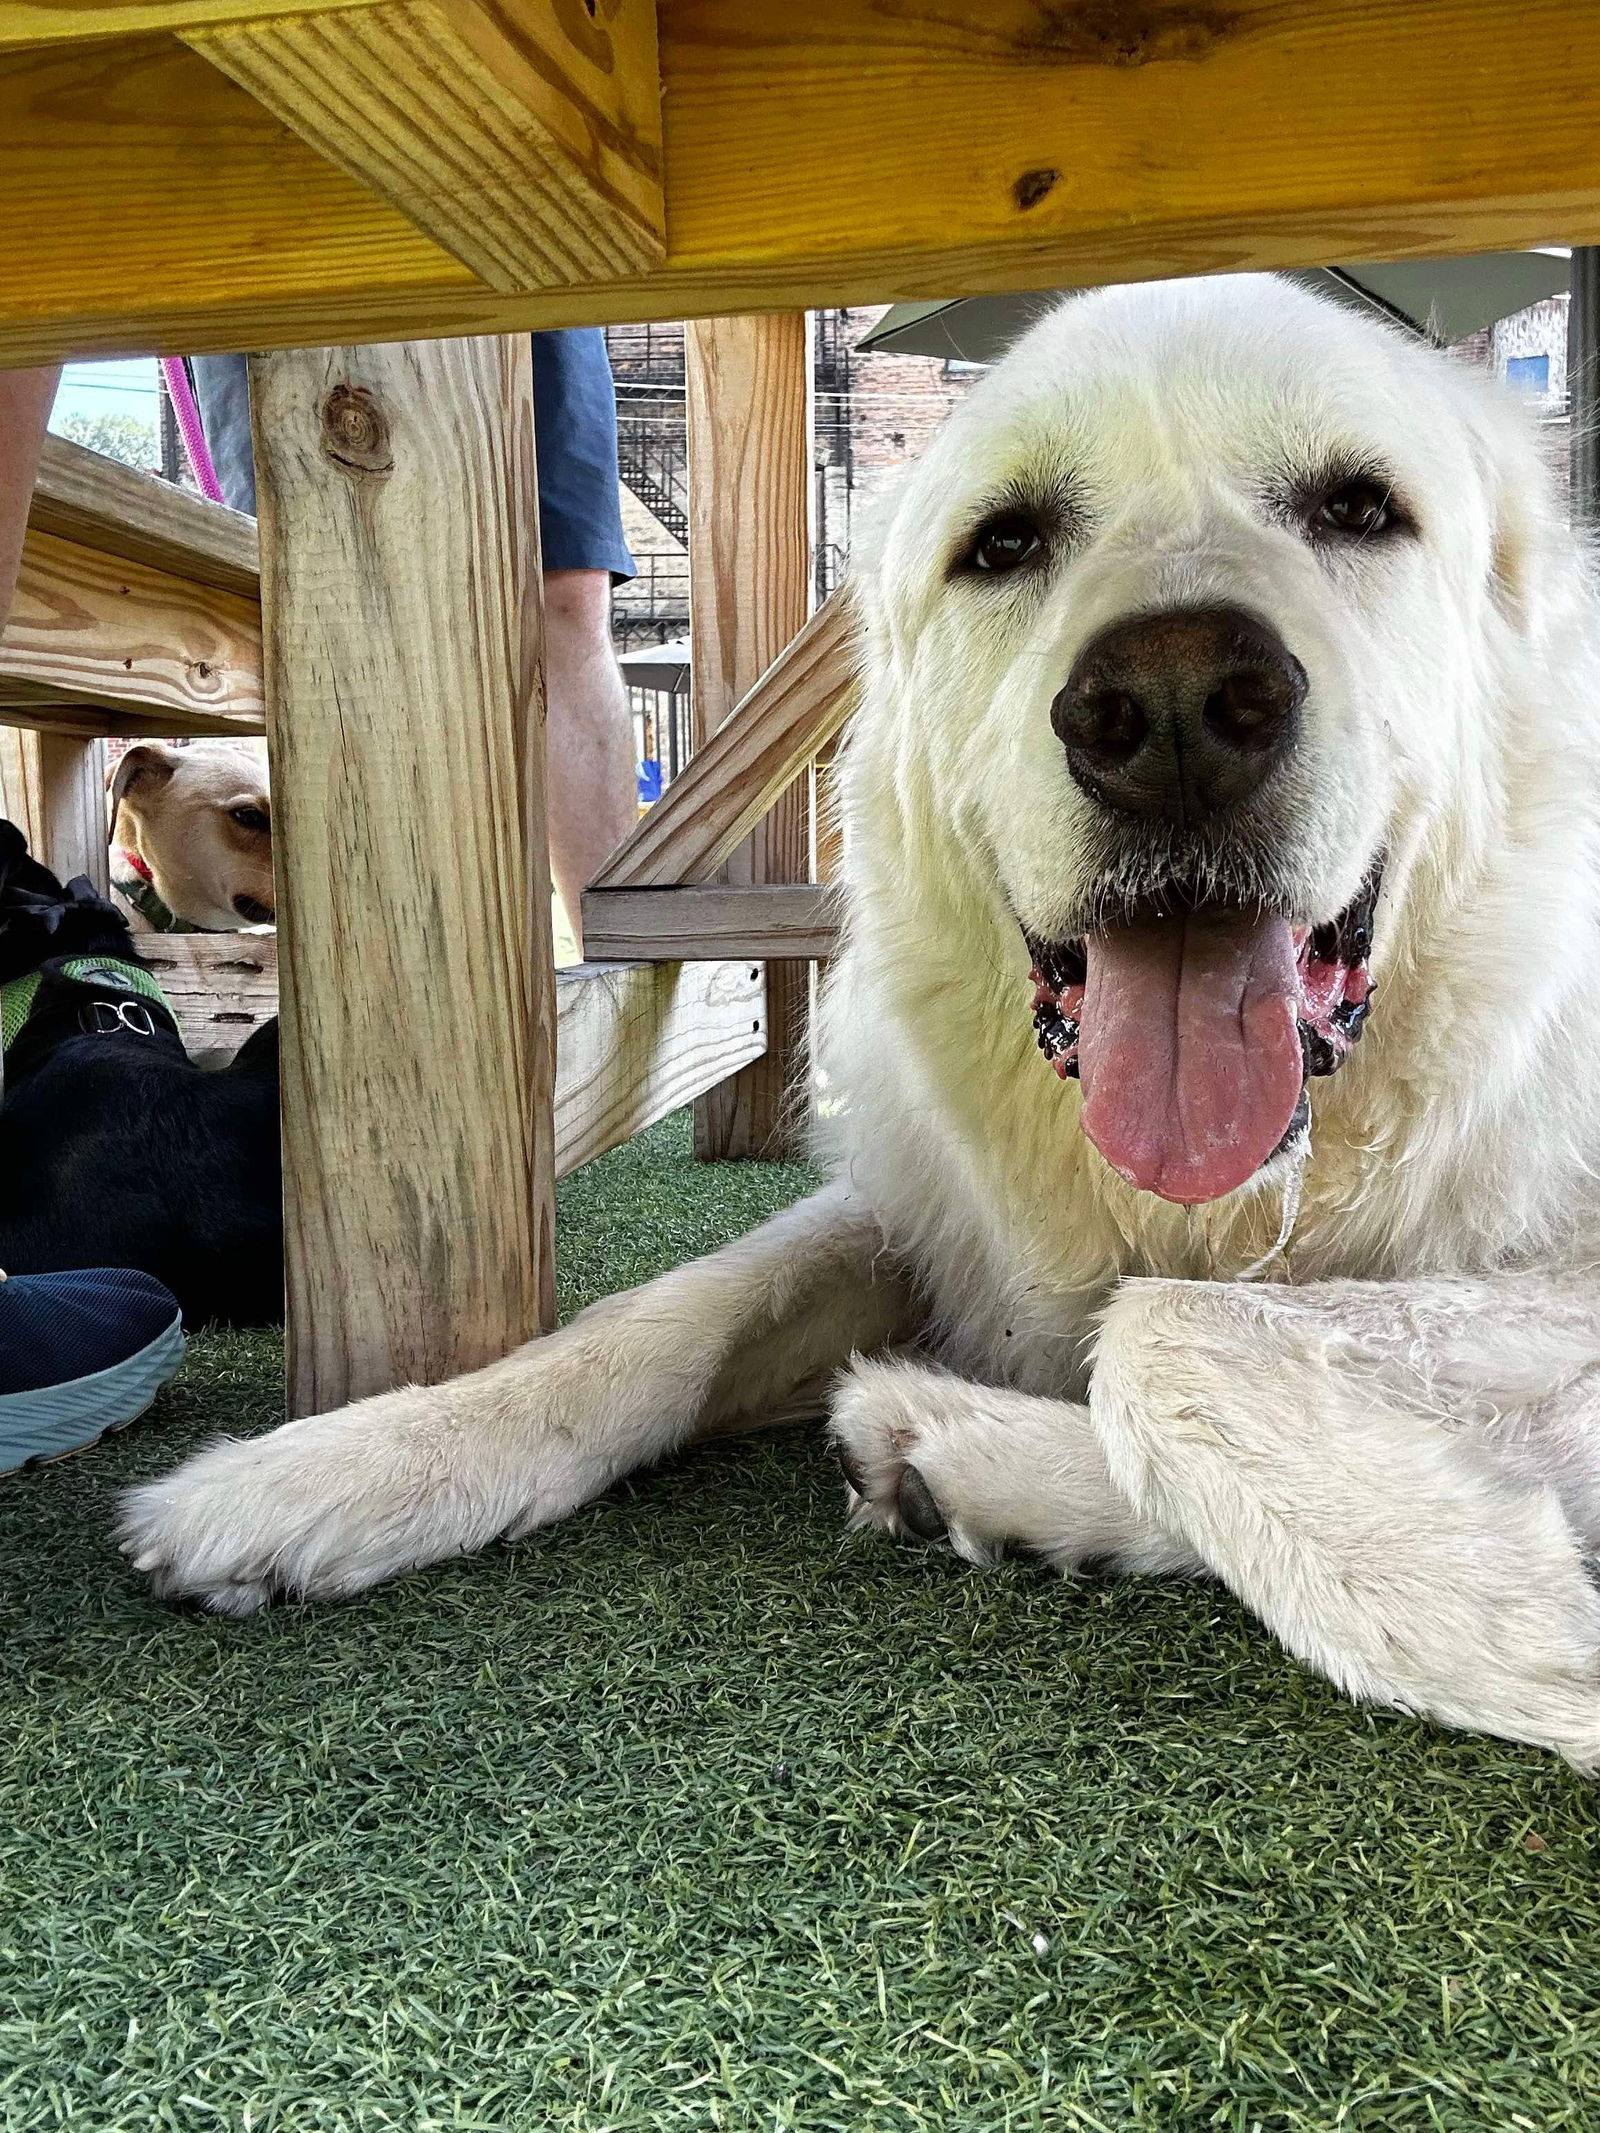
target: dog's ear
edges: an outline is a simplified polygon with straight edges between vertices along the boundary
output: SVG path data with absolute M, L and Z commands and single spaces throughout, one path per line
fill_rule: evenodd
M 107 776 L 111 821 L 114 830 L 117 813 L 125 796 L 141 787 L 153 792 L 168 783 L 180 763 L 175 750 L 161 742 L 145 742 L 128 749 Z
M 1490 502 L 1489 590 L 1496 607 L 1515 630 L 1527 630 L 1547 555 L 1560 544 L 1565 515 L 1556 498 L 1544 445 L 1522 408 L 1508 408 L 1499 394 L 1491 401 L 1477 400 L 1472 427 L 1473 453 Z

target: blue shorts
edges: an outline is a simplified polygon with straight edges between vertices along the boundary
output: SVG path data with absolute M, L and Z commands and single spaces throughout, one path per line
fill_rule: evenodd
M 542 565 L 545 571 L 606 570 L 615 580 L 633 578 L 635 565 L 624 538 L 619 502 L 615 392 L 602 330 L 595 328 L 533 333 L 534 388 Z M 237 509 L 255 513 L 255 492 L 250 440 L 246 361 L 243 356 L 193 357 L 191 367 L 207 439 L 226 500 Z

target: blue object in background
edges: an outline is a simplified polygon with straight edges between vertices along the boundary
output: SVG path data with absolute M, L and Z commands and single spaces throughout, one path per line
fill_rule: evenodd
M 1505 375 L 1508 383 L 1520 390 L 1544 394 L 1549 391 L 1549 354 L 1529 356 L 1507 358 Z
M 637 791 L 640 804 L 651 804 L 660 799 L 662 792 L 662 773 L 659 761 L 652 759 L 643 759 L 637 765 Z

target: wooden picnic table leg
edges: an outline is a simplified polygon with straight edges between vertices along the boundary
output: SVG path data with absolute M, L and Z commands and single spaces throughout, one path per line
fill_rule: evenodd
M 105 773 L 106 753 L 104 739 L 0 725 L 0 814 L 16 823 L 26 837 L 32 854 L 64 881 L 85 874 L 100 894 L 109 895 L 109 854 Z
M 290 352 L 252 359 L 282 984 L 290 1410 L 312 1413 L 405 1381 L 435 1382 L 499 1355 L 554 1321 L 553 1148 L 554 1010 L 544 786 L 538 546 L 529 342 L 521 337 Z
M 60 374 L 53 368 L 0 372 L 0 634 L 4 631 L 14 594 L 31 499 L 47 420 Z M 36 736 L 0 724 L 0 817 L 11 820 L 22 832 L 36 856 L 43 858 L 38 845 L 38 817 L 42 785 Z
M 812 543 L 811 340 L 806 313 L 698 320 L 686 326 L 692 696 L 695 746 L 710 736 L 804 625 L 810 608 Z M 701 1159 L 776 1158 L 795 1153 L 804 1137 L 803 1070 L 812 975 L 810 964 L 780 960 L 767 965 L 769 1047 L 765 1055 L 697 1101 L 694 1146 Z M 730 882 L 802 882 L 811 879 L 810 780 L 801 778 L 783 795 L 726 871 Z

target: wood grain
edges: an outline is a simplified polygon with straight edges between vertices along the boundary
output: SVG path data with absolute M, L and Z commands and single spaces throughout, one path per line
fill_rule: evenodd
M 843 726 L 851 710 L 856 674 L 855 632 L 848 596 L 840 592 L 826 601 L 645 815 L 595 879 L 594 888 L 667 886 L 706 882 Z
M 838 891 L 821 884 L 723 885 L 666 889 L 588 890 L 582 899 L 585 946 L 594 961 L 683 961 L 731 958 L 820 960 L 836 953 L 841 907 Z M 771 972 L 768 966 L 769 1031 Z
M 603 6 L 502 5 L 490 0 L 384 0 L 379 5 L 280 16 L 186 33 L 188 43 L 333 163 L 376 192 L 491 288 L 508 291 L 600 281 L 653 265 L 664 257 L 660 98 L 654 0 L 606 0 Z
M 950 0 L 946 6 L 831 0 L 784 8 L 763 0 L 663 0 L 659 10 L 668 252 L 653 272 L 501 297 L 186 48 L 156 35 L 12 52 L 0 60 L 0 362 L 146 347 L 253 347 L 759 310 L 1600 239 L 1600 71 L 1593 0 L 1531 0 L 1513 12 L 1494 0 L 1229 0 L 1228 6 L 1062 7 L 1045 0 Z M 0 21 L 37 40 L 39 0 L 0 0 Z M 193 22 L 189 0 L 129 20 Z
M 264 732 L 264 719 L 227 719 L 201 713 L 192 715 L 162 708 L 161 704 L 57 702 L 46 691 L 36 698 L 18 699 L 0 703 L 0 721 L 35 732 L 54 733 L 82 739 L 99 738 L 164 739 L 238 735 L 258 736 Z M 14 685 L 19 692 L 30 685 L 20 682 Z
M 272 934 L 158 934 L 135 929 L 138 949 L 165 992 L 190 1052 L 235 1051 L 259 1027 L 278 1012 L 278 945 Z
M 32 854 L 64 881 L 84 874 L 101 895 L 109 894 L 108 842 L 104 744 L 99 738 L 78 738 L 0 725 L 0 814 L 21 829 Z
M 112 322 L 112 346 L 127 353 L 194 345 L 227 349 L 360 338 L 334 321 L 313 332 L 303 311 L 294 333 L 275 337 L 246 329 L 245 306 L 269 315 L 309 297 L 317 310 L 370 289 L 483 290 L 473 275 L 413 227 L 393 206 L 336 168 L 201 56 L 163 35 L 106 44 L 15 52 L 0 56 L 0 299 L 0 312 L 22 326 L 71 313 L 99 313 Z M 199 337 L 168 332 L 160 322 L 173 309 L 204 312 L 219 329 Z M 0 362 L 19 360 L 0 342 Z
M 259 16 L 327 12 L 331 0 L 258 0 L 255 6 L 239 0 L 0 0 L 0 50 L 97 42 L 164 31 L 180 34 L 220 23 L 231 23 Z M 345 0 L 350 5 L 374 4 L 374 0 Z
M 743 960 L 677 963 L 584 964 L 557 973 L 556 1170 L 558 1177 L 626 1140 L 760 1055 L 766 1043 L 765 983 L 760 965 Z
M 713 736 L 801 630 L 809 612 L 812 557 L 811 337 L 804 314 L 692 321 L 685 329 L 693 727 L 696 748 Z M 806 1107 L 794 1101 L 805 1067 L 811 972 L 800 962 L 768 971 L 769 1045 L 761 1058 L 696 1103 L 695 1151 L 702 1160 L 784 1158 L 798 1151 Z M 725 866 L 726 880 L 743 884 L 804 882 L 810 874 L 809 783 L 789 779 Z
M 408 1380 L 435 1382 L 503 1353 L 552 1321 L 554 996 L 550 964 L 530 349 L 523 339 L 324 350 L 255 359 L 252 372 L 279 890 L 291 1405 L 300 1414 Z
M 29 515 L 32 530 L 257 602 L 259 595 L 258 545 L 255 519 L 194 495 L 179 486 L 52 434 L 45 438 Z
M 254 601 L 31 528 L 27 536 L 11 616 L 0 643 L 0 706 L 94 705 L 159 716 L 158 733 L 261 733 L 264 715 L 260 613 Z M 100 730 L 121 731 L 114 719 Z

